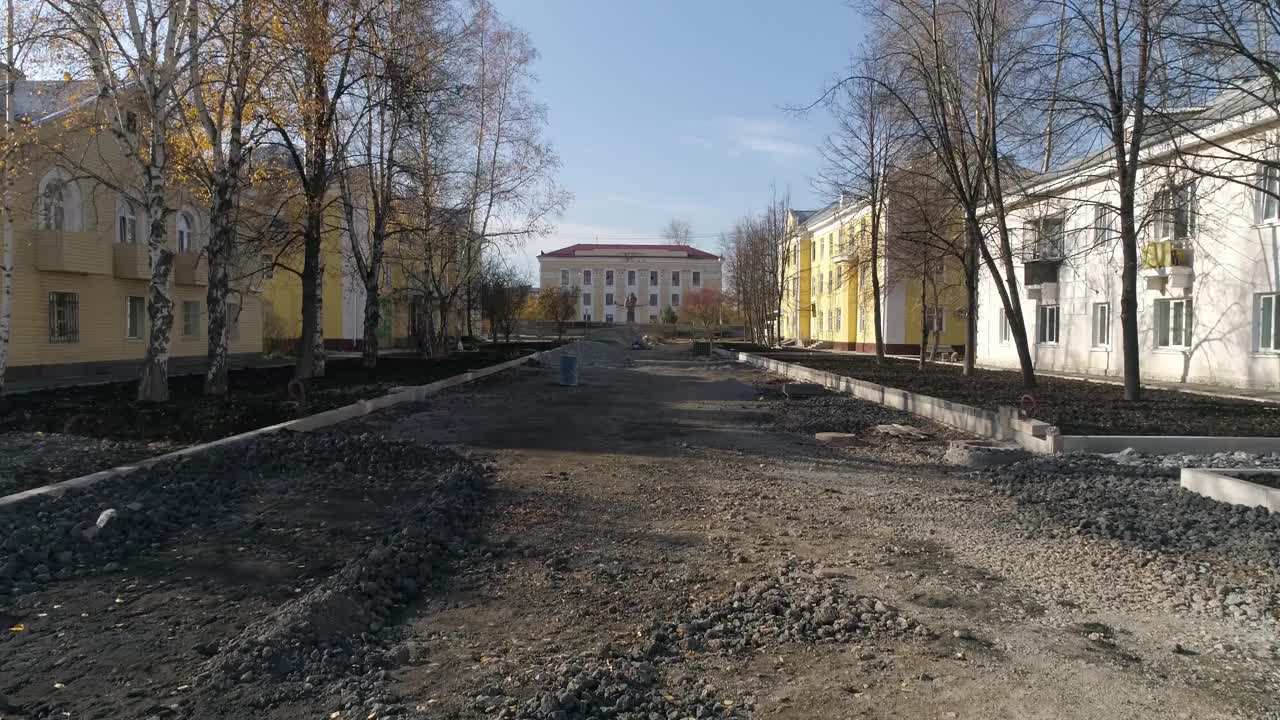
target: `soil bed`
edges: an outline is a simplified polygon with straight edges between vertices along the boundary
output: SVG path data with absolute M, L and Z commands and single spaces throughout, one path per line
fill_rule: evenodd
M 1146 388 L 1140 402 L 1125 401 L 1122 386 L 1042 376 L 1031 393 L 1035 406 L 1032 417 L 1058 426 L 1065 435 L 1127 435 L 1280 436 L 1280 405 Z M 1012 371 L 978 370 L 974 378 L 963 378 L 959 366 L 931 365 L 921 372 L 913 361 L 889 360 L 878 366 L 873 357 L 849 355 L 822 357 L 804 357 L 770 352 L 766 356 L 831 373 L 992 410 L 1005 406 L 1022 407 L 1025 393 L 1018 375 Z
M 0 446 L 11 463 L 8 471 L 0 471 L 0 495 L 17 492 L 175 450 L 186 445 L 207 442 L 386 394 L 393 387 L 425 384 L 557 346 L 557 342 L 497 344 L 432 360 L 410 356 L 381 356 L 375 373 L 366 373 L 359 358 L 330 358 L 326 376 L 312 381 L 305 408 L 289 397 L 287 386 L 293 375 L 293 367 L 249 368 L 230 372 L 230 391 L 225 398 L 212 398 L 202 395 L 202 376 L 179 376 L 170 379 L 171 401 L 160 405 L 136 402 L 136 382 L 125 382 L 52 389 L 0 397 Z M 102 439 L 93 443 L 83 438 Z

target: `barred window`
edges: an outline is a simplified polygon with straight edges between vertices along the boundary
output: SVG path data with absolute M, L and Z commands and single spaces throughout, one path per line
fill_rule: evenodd
M 78 294 L 72 293 L 51 292 L 49 296 L 48 310 L 49 342 L 54 343 L 74 343 L 79 341 L 78 307 Z

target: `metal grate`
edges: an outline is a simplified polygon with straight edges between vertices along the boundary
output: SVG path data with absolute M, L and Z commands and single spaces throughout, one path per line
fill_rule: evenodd
M 78 295 L 73 293 L 50 292 L 49 296 L 48 313 L 49 335 L 49 343 L 77 343 L 79 339 L 78 306 Z

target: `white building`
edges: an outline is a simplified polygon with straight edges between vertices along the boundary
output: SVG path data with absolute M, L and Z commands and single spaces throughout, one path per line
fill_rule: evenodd
M 1210 107 L 1184 113 L 1184 131 L 1153 141 L 1143 155 L 1136 206 L 1140 225 L 1138 311 L 1141 375 L 1146 379 L 1258 388 L 1280 387 L 1280 302 L 1277 257 L 1280 246 L 1280 200 L 1258 188 L 1280 192 L 1280 172 L 1251 160 L 1280 148 L 1275 137 L 1280 122 L 1272 110 L 1235 94 L 1225 95 Z M 1032 353 L 1037 369 L 1117 377 L 1123 372 L 1120 314 L 1122 257 L 1115 209 L 1119 201 L 1109 154 L 1103 153 L 1062 171 L 1033 178 L 1019 190 L 1019 201 L 1011 205 L 1009 224 L 1021 254 L 1016 265 Z M 984 274 L 980 291 L 978 361 L 988 365 L 1018 367 L 1001 300 L 989 274 Z
M 682 300 L 693 290 L 704 288 L 722 289 L 721 262 L 719 256 L 685 245 L 578 244 L 538 255 L 541 288 L 555 287 L 576 288 L 578 293 L 578 320 L 611 323 L 620 322 L 659 323 L 667 309 L 671 308 L 679 315 Z

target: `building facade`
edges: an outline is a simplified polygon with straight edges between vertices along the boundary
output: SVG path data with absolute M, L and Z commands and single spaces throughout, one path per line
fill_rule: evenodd
M 1275 157 L 1277 122 L 1274 113 L 1227 96 L 1199 112 L 1194 131 L 1153 141 L 1143 155 L 1136 200 L 1140 247 L 1137 307 L 1141 376 L 1146 379 L 1257 388 L 1280 388 L 1280 198 L 1280 170 L 1249 158 Z M 1009 224 L 1020 251 L 1016 268 L 1035 368 L 1108 377 L 1122 376 L 1121 306 L 1122 258 L 1116 214 L 1119 200 L 1112 162 L 1104 155 L 1063 171 L 1030 179 L 1021 190 L 1022 199 L 1009 213 Z M 990 276 L 984 275 L 980 291 L 979 362 L 996 366 L 1018 367 L 1003 305 Z
M 682 300 L 692 291 L 703 288 L 722 289 L 721 260 L 716 255 L 685 245 L 577 244 L 539 255 L 540 287 L 576 288 L 578 299 L 578 320 L 609 323 L 659 323 L 671 309 L 679 318 Z
M 74 112 L 92 113 L 93 88 L 76 83 L 18 80 L 15 113 L 28 121 L 35 136 L 24 148 L 14 180 L 13 230 L 15 245 L 12 326 L 7 379 L 18 381 L 39 377 L 105 374 L 143 360 L 150 328 L 146 310 L 150 270 L 144 210 L 95 178 L 120 177 L 130 171 L 114 140 L 106 133 L 92 133 L 75 120 Z M 175 190 L 169 202 L 178 210 L 167 219 L 169 246 L 175 253 L 171 290 L 175 308 L 170 351 L 172 359 L 204 357 L 207 353 L 207 263 L 204 255 L 208 210 L 191 195 Z M 229 351 L 235 355 L 262 351 L 261 310 L 256 286 L 249 280 L 238 283 L 229 300 Z M 78 167 L 63 163 L 62 157 L 82 158 Z M 58 155 L 41 147 L 62 147 Z
M 779 336 L 804 343 L 821 342 L 834 349 L 875 352 L 874 296 L 870 244 L 871 213 L 869 204 L 843 198 L 817 211 L 791 211 L 788 216 L 787 248 L 782 265 L 784 275 L 782 313 L 779 323 Z M 894 238 L 886 224 L 881 231 L 882 243 L 874 258 L 880 275 L 881 325 L 886 352 L 893 354 L 918 354 L 927 325 L 929 341 L 948 351 L 963 344 L 967 322 L 960 268 L 947 258 L 925 263 L 907 242 Z

